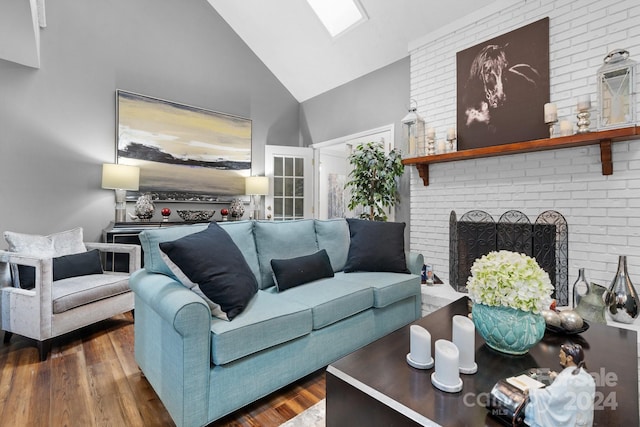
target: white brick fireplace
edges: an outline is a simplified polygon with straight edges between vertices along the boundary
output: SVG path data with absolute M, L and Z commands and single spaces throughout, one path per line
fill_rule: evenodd
M 427 263 L 432 264 L 437 275 L 447 282 L 449 273 L 449 215 L 451 210 L 461 213 L 480 208 L 495 217 L 514 208 L 533 218 L 544 210 L 556 210 L 565 216 L 569 229 L 569 287 L 576 280 L 578 268 L 584 267 L 589 280 L 608 285 L 616 270 L 618 254 L 628 255 L 629 275 L 636 285 L 640 285 L 640 139 L 612 143 L 614 175 L 602 176 L 599 145 L 434 164 L 429 166 L 429 185 L 425 187 L 414 166 L 407 166 L 410 172 L 411 228 L 411 250 L 422 253 Z M 439 138 L 443 138 L 448 127 L 455 127 L 456 95 L 456 52 L 548 16 L 550 20 L 550 100 L 558 105 L 558 117 L 576 122 L 575 107 L 578 96 L 589 93 L 596 104 L 596 73 L 606 53 L 617 48 L 627 49 L 634 60 L 640 62 L 640 5 L 635 0 L 566 2 L 558 0 L 514 1 L 499 1 L 491 16 L 476 16 L 427 38 L 415 41 L 411 46 L 411 97 L 418 102 L 418 110 L 430 126 L 435 127 Z M 636 96 L 636 110 L 640 111 L 640 96 Z M 595 130 L 595 109 L 591 127 Z

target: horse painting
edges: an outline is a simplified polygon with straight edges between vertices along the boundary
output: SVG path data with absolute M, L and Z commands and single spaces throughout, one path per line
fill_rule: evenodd
M 474 148 L 548 137 L 548 129 L 543 120 L 543 107 L 549 98 L 549 72 L 548 17 L 534 23 L 457 53 L 457 82 L 458 94 L 457 105 L 458 149 Z

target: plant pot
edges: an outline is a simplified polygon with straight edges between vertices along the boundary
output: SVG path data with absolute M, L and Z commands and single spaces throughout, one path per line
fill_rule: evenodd
M 541 340 L 545 331 L 545 323 L 543 315 L 503 306 L 492 306 L 476 303 L 473 307 L 473 320 L 477 330 L 488 346 L 496 350 L 507 354 L 518 355 L 526 354 L 528 350 Z

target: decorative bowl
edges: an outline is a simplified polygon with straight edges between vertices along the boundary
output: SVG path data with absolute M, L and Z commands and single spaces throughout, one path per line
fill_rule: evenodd
M 579 334 L 586 331 L 589 327 L 590 326 L 588 322 L 587 321 L 583 321 L 583 323 L 582 327 L 578 328 L 579 329 L 568 330 L 560 326 L 560 327 L 552 325 L 547 324 L 546 326 L 546 330 L 556 334 L 572 335 Z
M 182 210 L 178 209 L 177 212 L 180 217 L 185 221 L 207 221 L 211 219 L 215 212 L 215 210 Z

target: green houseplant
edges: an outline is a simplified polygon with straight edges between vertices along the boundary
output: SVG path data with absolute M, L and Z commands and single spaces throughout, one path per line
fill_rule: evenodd
M 387 221 L 386 208 L 395 205 L 399 200 L 397 188 L 398 184 L 397 178 L 403 174 L 404 170 L 400 153 L 394 149 L 385 155 L 383 144 L 374 142 L 358 144 L 354 151 L 349 157 L 349 161 L 352 167 L 346 187 L 351 190 L 351 197 L 348 206 L 352 210 L 359 206 L 367 208 L 360 216 L 365 219 L 372 220 Z

